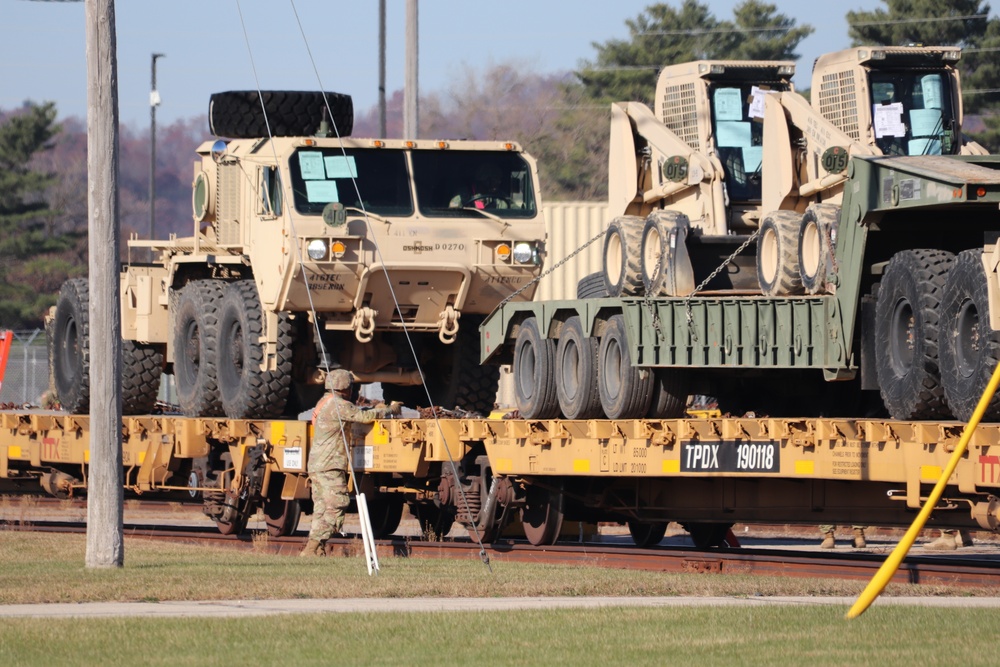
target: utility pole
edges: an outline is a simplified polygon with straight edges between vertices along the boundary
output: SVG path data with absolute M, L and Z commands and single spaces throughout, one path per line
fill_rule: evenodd
M 165 57 L 163 53 L 152 53 L 151 58 L 151 90 L 150 97 L 151 119 L 150 135 L 151 151 L 150 177 L 149 188 L 150 214 L 148 239 L 153 240 L 155 231 L 155 202 L 156 192 L 155 183 L 156 161 L 156 108 L 160 105 L 161 101 L 156 85 L 156 67 L 157 59 Z M 151 259 L 154 250 L 150 249 Z
M 405 46 L 406 52 L 404 92 L 404 139 L 418 139 L 419 112 L 418 107 L 418 0 L 406 0 L 406 23 Z
M 387 134 L 386 104 L 386 0 L 379 0 L 379 73 L 378 94 L 379 116 L 379 138 L 386 138 Z
M 123 532 L 123 490 L 121 374 L 121 331 L 119 265 L 120 232 L 118 186 L 119 166 L 119 123 L 115 15 L 114 0 L 86 0 L 85 11 L 88 84 L 88 203 L 90 362 L 91 397 L 90 404 L 90 461 L 88 483 L 86 564 L 88 568 L 122 567 L 124 563 Z

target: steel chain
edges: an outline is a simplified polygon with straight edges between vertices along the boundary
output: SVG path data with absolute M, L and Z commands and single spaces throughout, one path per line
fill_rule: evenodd
M 692 335 L 692 340 L 697 340 L 697 336 L 692 327 L 693 316 L 691 308 L 691 299 L 698 293 L 744 250 L 759 236 L 761 230 L 758 228 L 727 258 L 684 299 L 687 323 Z

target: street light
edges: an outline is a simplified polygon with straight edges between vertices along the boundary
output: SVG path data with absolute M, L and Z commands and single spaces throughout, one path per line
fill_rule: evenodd
M 152 53 L 151 58 L 151 91 L 150 95 L 151 121 L 150 139 L 151 145 L 151 160 L 149 190 L 150 210 L 149 231 L 148 240 L 154 239 L 155 221 L 155 175 L 156 153 L 156 108 L 162 102 L 156 87 L 156 69 L 157 59 L 165 57 L 163 53 Z M 151 257 L 154 250 L 150 249 Z

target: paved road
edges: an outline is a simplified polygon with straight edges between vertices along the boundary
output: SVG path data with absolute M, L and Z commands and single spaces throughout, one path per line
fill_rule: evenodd
M 164 617 L 238 617 L 301 613 L 315 613 L 487 611 L 542 609 L 584 609 L 610 607 L 754 606 L 796 605 L 834 605 L 849 609 L 856 599 L 846 597 L 542 597 L 508 598 L 375 598 L 267 600 L 135 602 L 127 603 L 113 602 L 48 604 L 0 605 L 0 618 L 37 618 Z M 915 605 L 933 607 L 1000 608 L 1000 598 L 942 597 L 883 597 L 876 600 L 875 605 Z

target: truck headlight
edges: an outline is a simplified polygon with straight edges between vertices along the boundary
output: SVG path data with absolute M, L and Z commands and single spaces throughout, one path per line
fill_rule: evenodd
M 327 256 L 327 246 L 325 240 L 321 239 L 314 239 L 307 244 L 307 253 L 310 259 L 317 261 L 325 260 Z
M 512 254 L 513 258 L 518 264 L 523 264 L 530 262 L 533 257 L 533 250 L 531 244 L 524 242 L 519 242 L 514 245 Z

